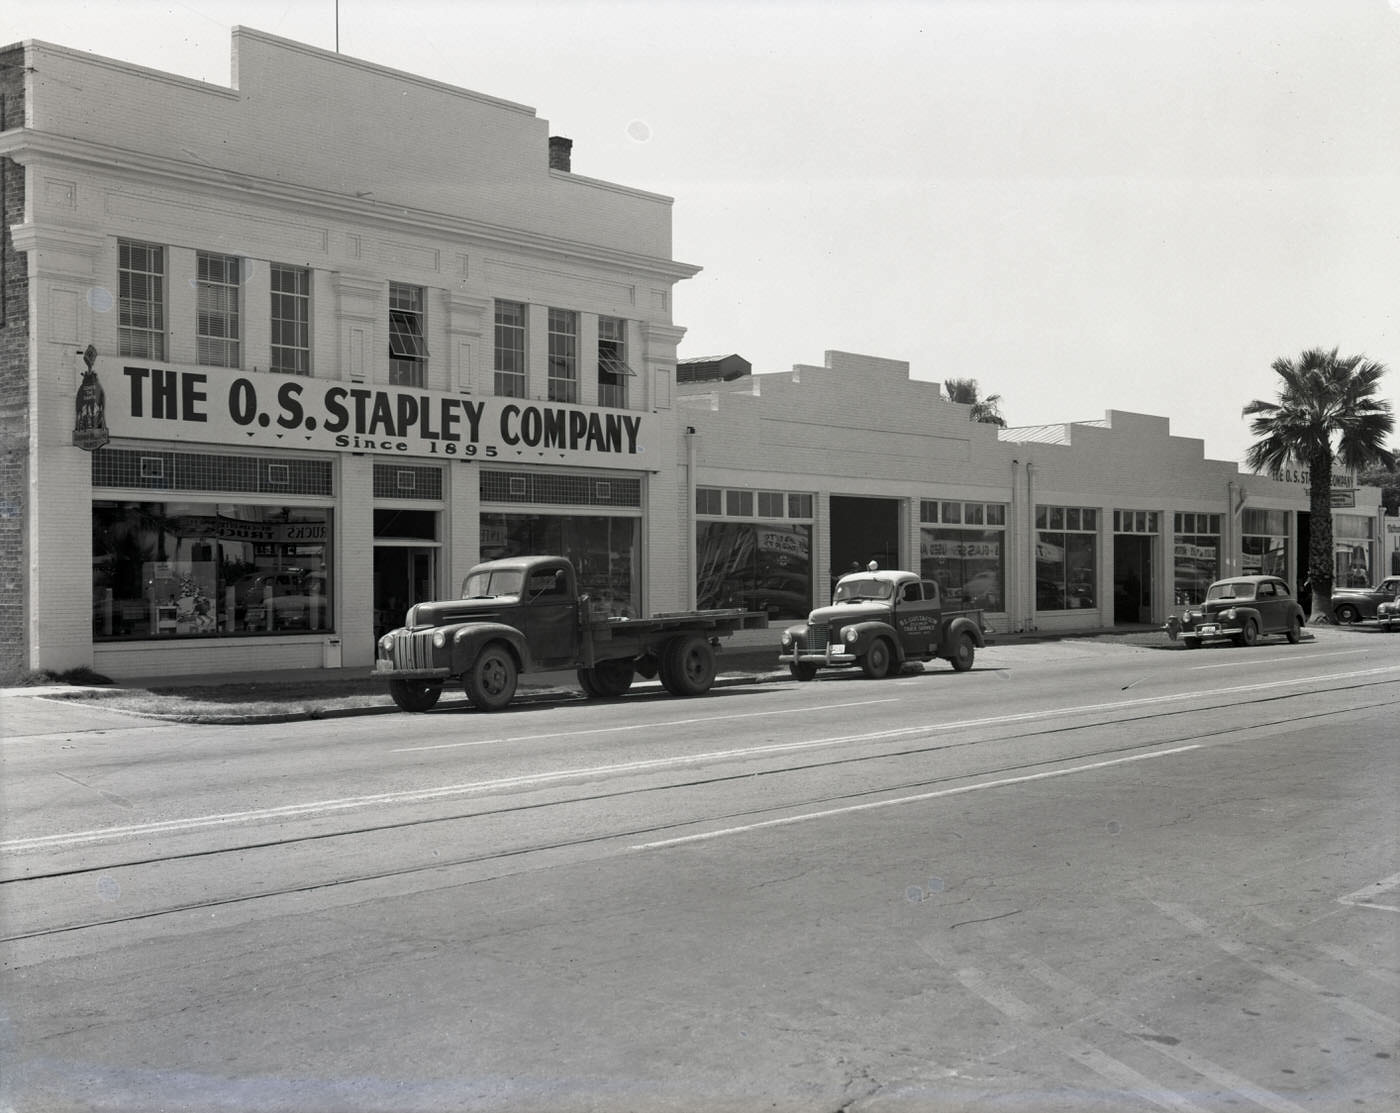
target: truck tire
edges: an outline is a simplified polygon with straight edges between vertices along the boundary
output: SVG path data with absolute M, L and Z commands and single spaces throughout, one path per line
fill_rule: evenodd
M 605 699 L 614 699 L 623 695 L 631 688 L 635 671 L 632 661 L 624 659 L 615 659 L 600 662 L 592 668 L 578 669 L 578 675 L 581 687 L 590 698 Z
M 954 670 L 960 672 L 969 671 L 973 666 L 975 655 L 975 642 L 969 633 L 963 632 L 958 635 L 955 642 L 953 654 L 949 659 Z
M 515 694 L 518 678 L 518 671 L 515 660 L 508 648 L 500 642 L 493 642 L 484 647 L 464 677 L 464 685 L 468 698 L 481 711 L 493 712 L 506 708 Z
M 883 679 L 891 673 L 892 657 L 889 642 L 884 638 L 876 638 L 872 643 L 866 654 L 859 661 L 862 671 L 867 678 L 874 679 Z
M 391 680 L 388 686 L 391 697 L 398 707 L 407 712 L 426 712 L 436 705 L 442 692 L 442 683 L 420 681 L 400 680 Z
M 713 649 L 704 637 L 696 635 L 674 637 L 665 646 L 661 657 L 660 676 L 663 684 L 671 694 L 681 697 L 691 697 L 704 694 L 712 686 L 716 671 L 716 661 Z

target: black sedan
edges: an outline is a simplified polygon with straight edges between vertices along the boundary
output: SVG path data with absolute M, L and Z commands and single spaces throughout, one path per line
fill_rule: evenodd
M 1333 588 L 1332 608 L 1335 620 L 1343 625 L 1378 618 L 1378 607 L 1384 603 L 1395 602 L 1400 591 L 1400 576 L 1390 576 L 1372 588 Z
M 1253 645 L 1262 636 L 1281 634 L 1291 643 L 1299 643 L 1304 619 L 1303 610 L 1285 581 L 1275 576 L 1243 576 L 1218 581 L 1210 586 L 1203 603 L 1189 608 L 1178 618 L 1174 618 L 1167 623 L 1167 633 L 1174 639 L 1179 636 L 1187 648 L 1198 648 L 1203 641 L 1228 639 L 1239 645 Z

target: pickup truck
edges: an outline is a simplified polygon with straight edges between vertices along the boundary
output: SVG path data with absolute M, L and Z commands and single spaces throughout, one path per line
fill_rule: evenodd
M 976 649 L 986 646 L 981 610 L 944 611 L 939 584 L 907 571 L 881 570 L 872 562 L 867 570 L 843 575 L 835 586 L 832 605 L 813 610 L 806 622 L 786 628 L 781 637 L 779 661 L 787 664 L 794 679 L 810 682 L 820 668 L 859 667 L 867 677 L 878 679 L 900 671 L 908 660 L 948 659 L 957 672 L 972 669 Z
M 481 711 L 496 711 L 510 705 L 522 672 L 574 669 L 585 695 L 599 700 L 624 695 L 637 675 L 657 677 L 673 696 L 696 696 L 710 690 L 716 671 L 715 645 L 739 629 L 767 627 L 767 615 L 735 609 L 675 612 L 637 620 L 596 614 L 588 596 L 578 593 L 576 571 L 567 557 L 524 556 L 486 562 L 473 567 L 464 580 L 461 599 L 417 603 L 408 610 L 404 626 L 387 632 L 378 642 L 374 676 L 387 681 L 392 700 L 404 711 L 423 712 L 435 706 L 447 681 L 460 680 L 470 701 Z

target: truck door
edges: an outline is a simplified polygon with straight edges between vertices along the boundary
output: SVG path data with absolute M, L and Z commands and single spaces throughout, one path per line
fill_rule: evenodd
M 573 666 L 578 656 L 579 640 L 577 601 L 568 589 L 568 580 L 564 570 L 546 567 L 532 572 L 525 585 L 522 599 L 524 616 L 524 632 L 536 664 L 543 668 L 560 665 Z
M 900 585 L 895 603 L 895 626 L 900 638 L 905 657 L 923 658 L 935 653 L 940 605 L 935 587 L 932 599 L 926 597 L 920 581 L 910 580 Z

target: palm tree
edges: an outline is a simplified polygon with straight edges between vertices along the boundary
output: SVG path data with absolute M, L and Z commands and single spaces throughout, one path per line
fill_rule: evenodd
M 1246 464 L 1256 472 L 1276 473 L 1291 464 L 1308 469 L 1310 508 L 1308 571 L 1312 594 L 1312 623 L 1331 623 L 1331 598 L 1333 583 L 1333 546 L 1331 488 L 1334 459 L 1343 469 L 1359 472 L 1378 461 L 1393 467 L 1394 457 L 1384 446 L 1394 424 L 1390 403 L 1375 397 L 1385 366 L 1360 356 L 1339 357 L 1335 347 L 1330 353 L 1317 348 L 1304 351 L 1296 362 L 1282 357 L 1271 365 L 1284 382 L 1276 402 L 1254 400 L 1244 407 L 1242 416 L 1251 417 L 1250 431 L 1258 440 L 1247 450 Z
M 1002 427 L 1007 425 L 1006 420 L 1001 416 L 999 408 L 1002 396 L 994 394 L 982 399 L 979 395 L 979 386 L 976 379 L 968 378 L 957 378 L 944 381 L 944 387 L 950 401 L 971 406 L 969 417 L 972 421 L 991 424 Z

